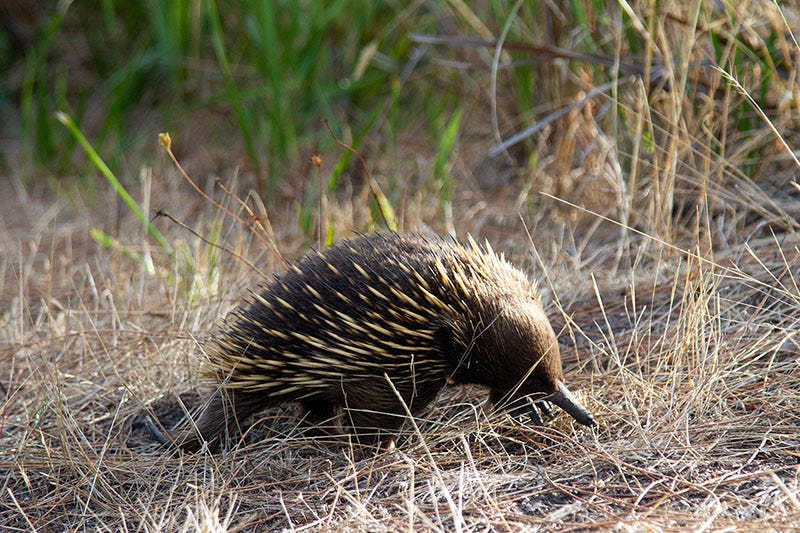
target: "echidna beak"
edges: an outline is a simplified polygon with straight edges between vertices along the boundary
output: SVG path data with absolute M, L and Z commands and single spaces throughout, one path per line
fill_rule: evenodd
M 582 406 L 574 395 L 563 383 L 559 381 L 557 391 L 543 399 L 560 407 L 570 415 L 577 421 L 582 424 L 590 427 L 596 425 L 596 421 L 592 413 Z

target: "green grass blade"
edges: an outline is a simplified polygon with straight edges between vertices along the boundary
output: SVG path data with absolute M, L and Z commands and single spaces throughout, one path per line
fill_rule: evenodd
M 131 212 L 146 226 L 147 230 L 156 241 L 160 247 L 173 258 L 173 253 L 172 249 L 158 230 L 150 223 L 145 214 L 119 181 L 111 170 L 106 164 L 72 120 L 66 113 L 60 111 L 56 113 L 56 119 L 64 125 L 75 139 L 81 146 L 93 165 L 100 171 Z

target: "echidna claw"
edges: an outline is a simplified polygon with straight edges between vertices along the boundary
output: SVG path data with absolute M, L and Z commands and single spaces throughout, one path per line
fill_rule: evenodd
M 549 402 L 545 400 L 535 402 L 536 407 L 549 419 L 555 418 L 555 414 L 553 409 L 553 405 Z
M 544 425 L 542 414 L 547 420 L 551 420 L 555 417 L 550 403 L 543 400 L 536 400 L 528 399 L 529 404 L 527 412 L 534 424 L 541 426 Z
M 527 415 L 535 425 L 540 426 L 545 425 L 545 419 L 550 420 L 554 418 L 554 413 L 552 408 L 552 404 L 544 400 L 538 400 L 528 397 L 521 401 L 520 405 L 511 409 L 510 414 L 512 418 L 520 418 Z
M 529 416 L 535 425 L 539 426 L 543 426 L 543 421 L 535 403 L 530 406 L 528 412 Z
M 174 442 L 166 436 L 162 430 L 158 428 L 152 418 L 147 414 L 144 419 L 144 424 L 154 439 L 161 444 L 166 447 L 170 447 L 170 448 L 174 446 Z

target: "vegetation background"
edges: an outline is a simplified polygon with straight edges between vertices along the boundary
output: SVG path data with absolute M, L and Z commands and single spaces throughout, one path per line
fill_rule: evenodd
M 0 528 L 7 530 L 495 530 L 610 529 L 655 530 L 792 529 L 800 526 L 800 416 L 798 189 L 800 10 L 793 1 L 662 1 L 307 1 L 31 2 L 6 0 L 0 3 L 0 459 Z M 202 401 L 198 365 L 214 324 L 260 280 L 309 249 L 361 232 L 388 228 L 483 238 L 540 282 L 550 318 L 559 334 L 569 383 L 601 423 L 592 431 L 561 415 L 542 428 L 483 408 L 484 390 L 448 388 L 415 427 L 408 426 L 395 452 L 366 456 L 307 437 L 292 406 L 265 411 L 239 444 L 218 455 L 165 453 L 143 428 L 147 412 L 171 426 Z M 160 132 L 170 132 L 170 150 L 158 142 Z M 364 161 L 336 141 L 336 136 L 359 152 Z

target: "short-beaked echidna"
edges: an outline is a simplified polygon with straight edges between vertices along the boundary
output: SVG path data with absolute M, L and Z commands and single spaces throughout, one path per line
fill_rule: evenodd
M 324 421 L 336 417 L 363 442 L 390 444 L 407 413 L 398 395 L 413 414 L 419 413 L 448 382 L 481 384 L 489 388 L 491 403 L 512 405 L 523 398 L 548 401 L 561 407 L 583 425 L 595 425 L 594 416 L 577 401 L 564 384 L 559 347 L 534 283 L 485 244 L 482 248 L 470 238 L 467 244 L 440 238 L 388 233 L 365 235 L 337 243 L 327 250 L 307 255 L 250 297 L 249 301 L 230 316 L 207 350 L 207 370 L 218 386 L 206 409 L 192 427 L 172 440 L 185 449 L 195 449 L 202 441 L 215 442 L 226 429 L 266 406 L 284 402 L 300 402 L 311 421 Z

